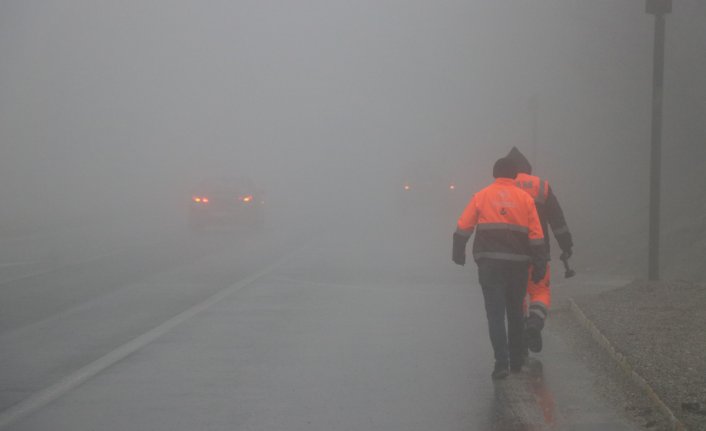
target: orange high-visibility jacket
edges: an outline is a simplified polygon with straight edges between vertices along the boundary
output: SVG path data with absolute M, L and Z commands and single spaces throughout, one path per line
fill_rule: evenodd
M 530 195 L 515 186 L 515 179 L 499 178 L 489 186 L 474 195 L 458 220 L 456 233 L 462 236 L 469 237 L 477 230 L 473 246 L 473 255 L 475 260 L 484 259 L 492 259 L 521 262 L 546 263 L 545 241 L 534 201 Z
M 553 233 L 563 252 L 569 250 L 573 247 L 572 237 L 565 220 L 563 212 L 556 198 L 548 181 L 536 176 L 524 173 L 519 173 L 515 180 L 516 186 L 528 192 L 535 201 L 543 232 L 545 237 L 545 242 L 548 253 L 549 251 L 549 237 L 547 228 L 550 224 Z

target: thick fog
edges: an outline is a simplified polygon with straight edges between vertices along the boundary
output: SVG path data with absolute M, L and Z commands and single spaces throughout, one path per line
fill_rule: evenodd
M 434 219 L 448 225 L 449 239 L 459 212 L 471 193 L 490 182 L 492 163 L 516 145 L 529 156 L 537 174 L 550 179 L 575 235 L 577 258 L 610 260 L 634 274 L 643 275 L 646 258 L 653 25 L 642 0 L 448 1 L 137 1 L 99 2 L 84 0 L 40 1 L 11 0 L 0 3 L 0 215 L 3 235 L 18 235 L 54 226 L 89 223 L 110 224 L 122 220 L 149 225 L 184 222 L 193 186 L 204 177 L 247 175 L 264 190 L 269 211 L 319 218 L 322 223 L 345 223 L 343 215 L 394 215 L 394 199 L 410 176 L 430 173 L 463 186 L 449 217 Z M 667 20 L 663 156 L 663 257 L 678 278 L 676 262 L 706 244 L 701 231 L 706 190 L 699 176 L 705 167 L 706 111 L 706 5 L 697 0 L 678 0 Z

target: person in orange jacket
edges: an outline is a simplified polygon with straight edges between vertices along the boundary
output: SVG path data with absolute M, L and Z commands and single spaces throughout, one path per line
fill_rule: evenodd
M 533 269 L 531 276 L 536 283 L 543 278 L 546 268 L 547 256 L 543 234 L 534 201 L 528 194 L 516 187 L 515 180 L 517 169 L 513 161 L 504 157 L 495 163 L 493 170 L 495 182 L 474 195 L 458 220 L 453 239 L 452 261 L 464 266 L 466 258 L 465 249 L 470 236 L 477 230 L 473 246 L 473 256 L 478 266 L 478 276 L 483 293 L 490 338 L 494 352 L 495 364 L 491 377 L 495 379 L 507 378 L 509 371 L 520 372 L 524 358 L 523 330 L 524 326 L 522 305 L 525 296 L 530 263 Z M 505 322 L 507 316 L 507 332 Z
M 513 161 L 518 171 L 518 175 L 515 179 L 516 186 L 528 192 L 535 202 L 545 240 L 546 248 L 549 254 L 549 243 L 548 226 L 551 226 L 554 235 L 562 251 L 562 260 L 567 259 L 572 255 L 573 242 L 560 205 L 548 181 L 532 174 L 532 168 L 529 160 L 514 146 L 506 158 Z M 550 273 L 549 263 L 547 261 L 546 275 L 538 282 L 534 282 L 530 276 L 528 283 L 527 291 L 529 298 L 529 305 L 525 328 L 525 340 L 527 347 L 533 352 L 538 352 L 542 350 L 542 339 L 541 332 L 544 326 L 551 304 Z

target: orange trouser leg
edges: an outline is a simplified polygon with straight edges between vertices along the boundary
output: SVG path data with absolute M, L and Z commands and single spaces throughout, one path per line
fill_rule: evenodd
M 546 319 L 551 303 L 550 276 L 550 268 L 548 263 L 547 265 L 545 277 L 538 283 L 533 283 L 531 279 L 532 272 L 532 268 L 530 268 L 527 293 L 529 304 L 525 303 L 526 314 L 535 314 L 543 320 Z

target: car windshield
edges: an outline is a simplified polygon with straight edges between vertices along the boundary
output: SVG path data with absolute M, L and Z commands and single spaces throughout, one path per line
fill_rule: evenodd
M 233 178 L 217 178 L 219 179 L 203 180 L 196 188 L 198 193 L 207 193 L 219 195 L 224 194 L 234 194 L 238 195 L 245 194 L 250 194 L 254 193 L 254 187 L 252 183 L 249 179 L 242 178 L 231 179 Z

